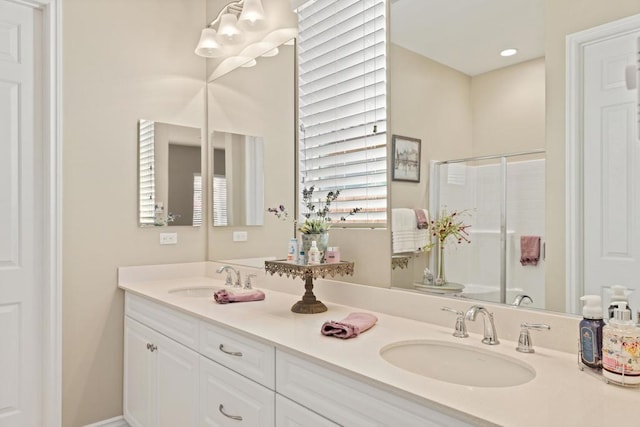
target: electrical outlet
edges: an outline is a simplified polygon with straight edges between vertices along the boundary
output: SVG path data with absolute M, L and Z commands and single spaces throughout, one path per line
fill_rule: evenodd
M 177 233 L 160 233 L 160 245 L 173 245 L 178 243 L 178 237 Z
M 234 242 L 238 242 L 247 241 L 248 239 L 248 235 L 247 231 L 236 231 L 234 232 L 233 233 L 233 240 Z

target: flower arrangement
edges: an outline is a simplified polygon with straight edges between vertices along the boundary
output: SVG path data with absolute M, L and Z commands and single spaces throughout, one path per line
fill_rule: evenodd
M 305 220 L 299 231 L 304 234 L 317 234 L 326 233 L 331 226 L 332 219 L 329 215 L 331 203 L 335 201 L 340 196 L 340 190 L 330 191 L 327 195 L 324 200 L 319 199 L 317 207 L 313 200 L 313 195 L 315 187 L 303 188 L 303 201 L 306 208 L 307 212 L 303 214 Z M 360 208 L 353 208 L 346 216 L 351 216 L 362 210 Z M 339 221 L 345 221 L 346 217 L 342 216 Z
M 305 218 L 304 222 L 298 230 L 303 234 L 317 234 L 326 233 L 330 228 L 332 221 L 331 217 L 329 216 L 331 204 L 338 199 L 341 190 L 330 191 L 324 199 L 313 200 L 313 194 L 316 188 L 312 186 L 309 188 L 304 188 L 302 192 L 303 200 L 306 212 L 302 214 Z M 278 205 L 280 206 L 267 208 L 267 212 L 271 213 L 282 221 L 287 220 L 289 215 L 285 205 Z M 340 218 L 340 221 L 345 221 L 347 217 L 359 212 L 363 209 L 358 207 L 350 210 L 347 215 Z
M 467 230 L 470 226 L 463 223 L 461 216 L 467 212 L 465 211 L 453 211 L 449 213 L 446 208 L 443 208 L 439 218 L 435 221 L 431 220 L 431 230 L 432 236 L 436 238 L 442 248 L 450 236 L 453 236 L 456 240 L 458 244 L 465 242 L 470 243 L 469 234 Z

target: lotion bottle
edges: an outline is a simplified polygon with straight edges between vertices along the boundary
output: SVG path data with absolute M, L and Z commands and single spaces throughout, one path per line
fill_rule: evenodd
M 311 245 L 308 255 L 308 264 L 320 264 L 320 253 L 318 248 L 317 247 L 317 242 L 314 240 Z
M 605 377 L 612 382 L 625 385 L 640 385 L 640 330 L 631 319 L 631 314 L 627 308 L 626 302 L 618 302 L 617 307 L 613 311 L 613 315 L 608 324 L 603 327 L 603 347 L 602 372 Z
M 588 367 L 595 369 L 601 369 L 602 365 L 602 338 L 604 322 L 603 319 L 603 311 L 600 295 L 586 295 L 580 298 L 584 302 L 583 311 L 583 320 L 579 323 L 580 341 L 580 352 L 581 362 Z

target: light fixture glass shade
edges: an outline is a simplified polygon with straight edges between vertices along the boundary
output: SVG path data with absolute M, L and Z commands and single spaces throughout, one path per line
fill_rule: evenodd
M 232 44 L 236 44 L 241 42 L 243 38 L 242 36 L 242 32 L 237 26 L 237 18 L 235 14 L 230 13 L 226 13 L 221 16 L 219 25 L 218 30 L 218 39 L 221 43 Z
M 246 29 L 258 29 L 263 27 L 265 23 L 265 15 L 261 0 L 245 0 L 244 2 L 242 11 L 238 19 L 238 25 Z
M 201 33 L 201 37 L 197 46 L 195 50 L 195 53 L 200 56 L 205 57 L 215 58 L 223 56 L 224 53 L 221 47 L 216 38 L 216 31 L 211 28 L 204 28 Z
M 254 59 L 253 59 L 248 60 L 248 61 L 241 65 L 241 67 L 247 68 L 255 66 L 257 63 L 258 62 Z
M 272 57 L 278 55 L 279 51 L 280 50 L 276 47 L 266 52 L 261 55 L 263 57 Z

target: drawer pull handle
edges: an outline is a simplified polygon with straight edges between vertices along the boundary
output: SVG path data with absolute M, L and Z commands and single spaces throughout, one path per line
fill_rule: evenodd
M 224 349 L 224 345 L 220 343 L 219 350 L 227 354 L 238 357 L 242 357 L 243 356 L 242 352 L 238 352 L 228 351 Z
M 153 351 L 157 350 L 157 346 L 153 344 L 149 343 L 148 342 L 146 348 L 152 352 L 155 352 Z
M 225 414 L 224 408 L 222 404 L 220 404 L 219 407 L 219 412 L 223 414 L 226 417 L 235 420 L 240 421 L 244 420 L 242 416 L 234 415 L 230 415 L 226 413 Z

